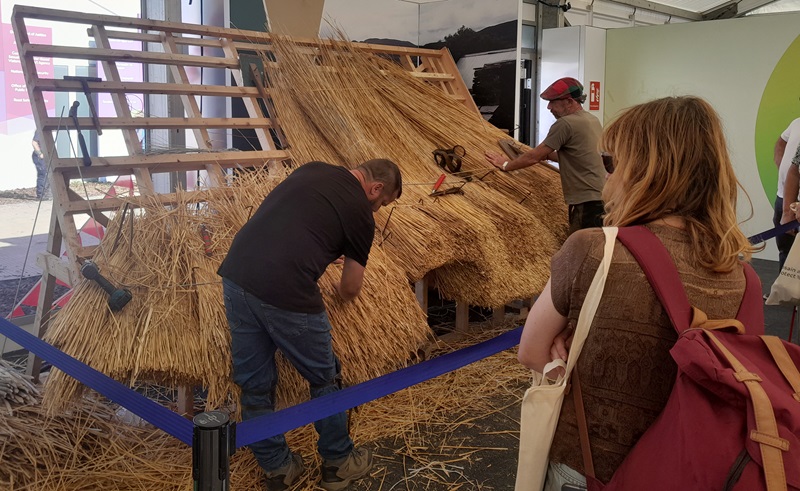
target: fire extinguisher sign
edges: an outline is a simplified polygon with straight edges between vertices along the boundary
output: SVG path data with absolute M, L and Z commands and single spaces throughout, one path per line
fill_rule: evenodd
M 600 110 L 600 81 L 590 81 L 589 100 L 589 110 Z

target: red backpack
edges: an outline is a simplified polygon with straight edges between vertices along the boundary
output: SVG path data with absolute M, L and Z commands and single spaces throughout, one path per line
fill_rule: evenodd
M 605 486 L 594 478 L 586 423 L 578 382 L 575 393 L 588 487 L 590 491 L 637 490 L 706 490 L 711 491 L 800 490 L 800 347 L 763 334 L 763 307 L 760 281 L 751 267 L 744 263 L 747 285 L 736 320 L 708 320 L 703 312 L 690 305 L 676 268 L 667 250 L 655 235 L 644 227 L 619 228 L 618 238 L 636 258 L 669 316 L 680 337 L 670 352 L 678 367 L 677 379 L 664 410 L 640 439 Z

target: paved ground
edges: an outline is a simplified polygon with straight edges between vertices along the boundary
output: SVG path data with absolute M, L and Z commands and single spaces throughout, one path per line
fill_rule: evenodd
M 16 200 L 12 202 L 0 203 L 0 207 L 2 218 L 0 222 L 0 281 L 23 277 L 41 275 L 41 271 L 36 264 L 36 256 L 46 249 L 50 224 L 52 201 L 38 201 L 34 200 Z

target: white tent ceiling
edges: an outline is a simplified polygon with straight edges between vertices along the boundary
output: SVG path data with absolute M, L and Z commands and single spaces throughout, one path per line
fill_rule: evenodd
M 660 0 L 656 1 L 644 0 L 522 0 L 523 4 L 533 4 L 540 3 L 565 10 L 564 18 L 567 25 L 588 25 L 603 28 L 627 27 L 723 19 L 761 14 L 769 14 L 793 12 L 800 12 L 800 0 Z M 523 6 L 523 20 L 532 21 L 535 17 L 535 12 Z
M 748 15 L 769 13 L 792 12 L 800 11 L 800 0 L 661 0 L 657 1 L 641 0 L 597 0 L 603 3 L 615 3 L 636 10 L 643 10 L 682 20 L 695 21 L 737 17 Z M 589 1 L 589 6 L 596 2 Z M 575 3 L 583 3 L 579 0 Z

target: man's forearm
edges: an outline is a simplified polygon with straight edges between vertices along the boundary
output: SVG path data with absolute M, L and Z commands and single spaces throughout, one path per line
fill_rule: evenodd
M 535 148 L 524 153 L 518 157 L 512 160 L 509 160 L 505 170 L 508 171 L 525 168 L 533 165 L 541 161 L 546 160 L 551 153 L 554 153 L 552 149 L 544 144 L 541 144 Z

